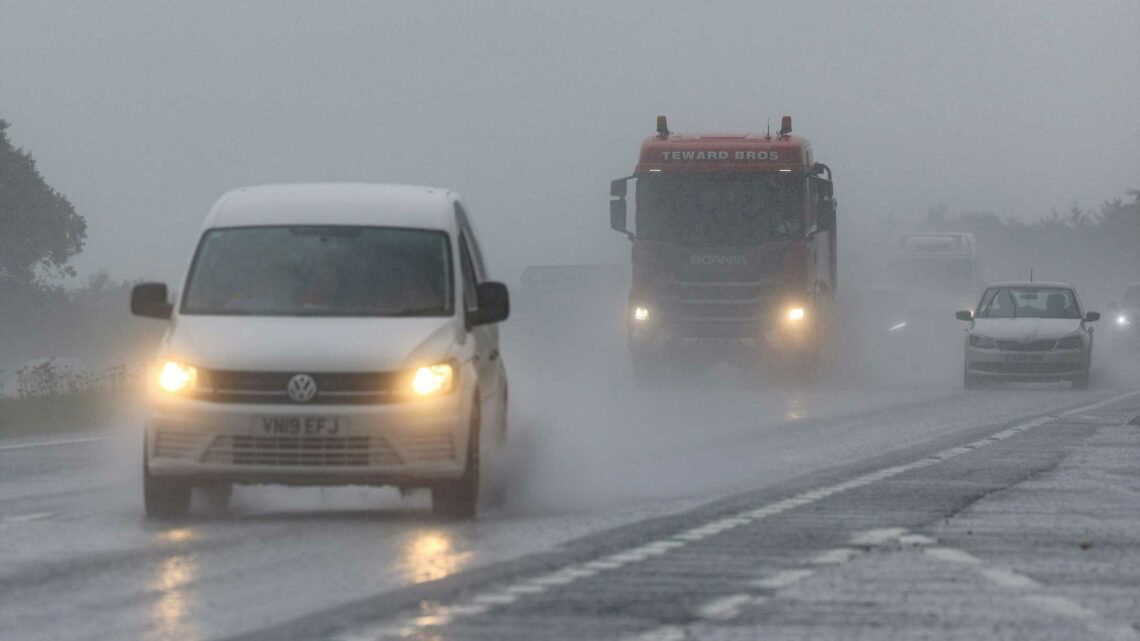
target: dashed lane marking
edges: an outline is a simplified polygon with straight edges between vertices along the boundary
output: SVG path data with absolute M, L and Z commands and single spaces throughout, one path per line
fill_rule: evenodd
M 1059 416 L 1072 416 L 1140 395 L 1140 389 L 1058 414 L 1038 417 L 965 445 L 948 449 L 906 464 L 889 467 L 836 484 L 803 492 L 795 496 L 764 506 L 712 521 L 657 541 L 581 564 L 575 564 L 538 577 L 530 578 L 505 586 L 495 586 L 483 594 L 508 594 L 520 596 L 541 593 L 552 587 L 565 586 L 583 578 L 610 571 L 657 556 L 730 530 L 851 490 L 861 488 L 876 482 L 933 465 L 1006 439 L 1055 420 Z M 347 631 L 333 637 L 338 641 L 374 641 L 404 638 L 420 634 L 433 627 L 449 624 L 460 617 L 486 613 L 500 604 L 477 601 L 482 593 L 450 606 L 441 606 L 431 616 L 414 616 L 400 620 L 395 624 L 381 624 Z M 665 626 L 645 633 L 672 635 L 678 630 L 684 635 L 685 630 L 676 626 Z M 907 532 L 898 528 L 890 528 L 898 538 Z M 758 586 L 776 577 L 768 577 L 752 584 Z M 786 572 L 812 573 L 812 570 L 790 570 Z M 875 538 L 868 533 L 863 533 L 869 542 Z M 665 637 L 648 636 L 643 639 L 660 639 Z M 807 575 L 798 575 L 798 581 Z

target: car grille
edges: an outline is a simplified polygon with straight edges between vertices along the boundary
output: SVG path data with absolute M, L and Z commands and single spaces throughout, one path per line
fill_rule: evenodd
M 286 391 L 287 381 L 300 372 L 276 372 L 217 370 L 199 370 L 198 376 L 192 396 L 200 400 L 229 403 L 293 404 Z M 316 381 L 317 395 L 305 404 L 378 404 L 401 400 L 404 378 L 401 374 L 389 372 L 369 373 L 308 373 Z
M 978 371 L 999 374 L 1021 374 L 1040 375 L 1059 374 L 1079 371 L 1083 369 L 1083 365 L 1079 362 L 1018 363 L 979 362 L 975 362 L 970 364 L 970 369 Z
M 1051 351 L 1056 347 L 1057 339 L 1045 339 L 1028 341 L 1004 340 L 1000 339 L 996 341 L 998 347 L 1001 351 L 1020 352 L 1046 352 Z

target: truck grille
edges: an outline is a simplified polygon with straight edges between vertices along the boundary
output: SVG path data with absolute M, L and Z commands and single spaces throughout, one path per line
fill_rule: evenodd
M 286 391 L 287 382 L 299 372 L 275 372 L 220 370 L 200 370 L 192 396 L 200 400 L 229 403 L 241 403 L 284 404 L 293 403 Z M 377 404 L 401 400 L 404 378 L 402 374 L 391 372 L 373 372 L 369 373 L 310 373 L 317 385 L 317 395 L 306 404 Z
M 1052 351 L 1055 347 L 1057 343 L 1057 339 L 1047 339 L 1035 340 L 1026 342 L 1013 340 L 1002 340 L 1000 339 L 996 341 L 998 347 L 1001 351 L 1022 352 L 1045 352 Z

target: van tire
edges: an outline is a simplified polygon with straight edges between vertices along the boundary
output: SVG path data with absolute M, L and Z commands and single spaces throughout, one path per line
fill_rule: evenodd
M 480 408 L 477 391 L 470 421 L 469 438 L 464 473 L 459 479 L 437 482 L 431 488 L 433 514 L 438 517 L 453 520 L 471 520 L 476 516 L 479 492 L 480 470 Z
M 144 439 L 143 476 L 143 483 L 144 503 L 146 515 L 153 518 L 169 518 L 185 515 L 190 505 L 192 486 L 188 483 L 179 479 L 172 479 L 153 476 L 149 470 L 147 447 Z

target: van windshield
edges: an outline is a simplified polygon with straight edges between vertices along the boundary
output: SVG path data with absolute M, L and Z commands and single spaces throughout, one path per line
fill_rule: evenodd
M 444 232 L 413 229 L 352 226 L 266 226 L 208 230 L 201 240 L 186 287 L 181 313 L 195 315 L 315 316 L 450 316 L 452 312 L 452 278 L 448 235 Z

